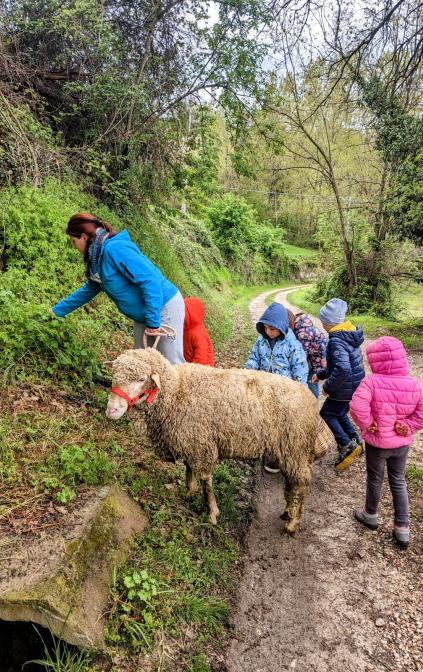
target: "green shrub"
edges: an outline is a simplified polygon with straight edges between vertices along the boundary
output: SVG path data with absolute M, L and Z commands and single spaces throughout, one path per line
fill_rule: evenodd
M 255 212 L 252 207 L 242 198 L 237 197 L 231 194 L 225 194 L 223 198 L 215 200 L 208 209 L 208 214 L 217 245 L 221 251 L 224 257 L 235 262 L 239 262 L 243 260 L 247 252 L 253 252 L 259 249 L 258 236 Z
M 82 284 L 85 280 L 82 260 L 69 245 L 65 231 L 67 220 L 77 210 L 93 210 L 107 217 L 110 213 L 100 208 L 74 184 L 49 179 L 43 189 L 34 189 L 28 186 L 5 190 L 0 195 L 0 205 L 3 215 L 3 246 L 0 300 L 0 364 L 5 381 L 30 374 L 71 378 L 75 384 L 87 384 L 98 371 L 100 347 L 107 333 L 111 331 L 115 320 L 116 310 L 110 302 L 100 299 L 90 309 L 92 316 L 83 311 L 64 320 L 56 319 L 48 313 L 49 307 Z
M 4 381 L 33 377 L 58 379 L 71 382 L 72 386 L 83 387 L 92 383 L 101 372 L 101 359 L 105 351 L 113 349 L 114 334 L 119 330 L 129 335 L 133 327 L 107 297 L 102 294 L 85 307 L 63 319 L 57 319 L 49 314 L 49 308 L 81 285 L 86 279 L 81 257 L 69 244 L 65 231 L 67 220 L 76 211 L 91 211 L 108 221 L 117 229 L 128 228 L 131 235 L 140 248 L 185 295 L 196 294 L 206 302 L 207 324 L 217 347 L 228 337 L 232 325 L 228 297 L 233 279 L 241 278 L 251 283 L 274 282 L 290 273 L 295 262 L 290 262 L 284 253 L 284 232 L 265 223 L 258 225 L 255 210 L 245 200 L 229 195 L 215 200 L 207 210 L 208 221 L 169 208 L 149 206 L 142 211 L 123 213 L 119 216 L 84 193 L 76 183 L 49 179 L 40 190 L 27 185 L 0 191 L 0 204 L 4 225 L 1 232 L 0 343 L 0 364 Z
M 340 269 L 318 281 L 311 296 L 311 300 L 318 303 L 323 304 L 328 300 L 335 297 L 344 298 L 348 303 L 350 313 L 367 313 L 381 317 L 392 317 L 395 311 L 396 305 L 394 289 L 389 278 L 385 278 L 383 274 L 379 274 L 374 285 L 368 281 L 367 277 L 359 275 L 356 287 L 350 287 L 348 275 L 346 268 L 340 268 Z
M 199 220 L 174 211 L 150 207 L 144 212 L 119 217 L 87 195 L 76 184 L 50 179 L 41 190 L 25 186 L 16 189 L 7 189 L 0 193 L 0 206 L 3 214 L 1 283 L 0 295 L 0 365 L 5 381 L 33 376 L 55 378 L 72 381 L 73 386 L 86 386 L 100 373 L 101 352 L 112 348 L 112 341 L 117 328 L 128 334 L 132 329 L 130 322 L 118 312 L 112 301 L 102 294 L 86 307 L 62 319 L 56 319 L 48 313 L 49 307 L 81 285 L 86 280 L 81 256 L 69 245 L 65 231 L 67 220 L 76 211 L 86 210 L 98 214 L 119 230 L 127 226 L 134 240 L 172 282 L 185 294 L 198 294 L 205 299 L 217 341 L 221 340 L 227 332 L 227 318 L 217 291 L 211 291 L 212 286 L 221 289 L 229 286 L 229 274 L 224 272 L 224 262 L 207 226 Z
M 223 256 L 242 278 L 243 282 L 257 283 L 264 282 L 270 282 L 286 275 L 290 266 L 284 251 L 284 232 L 281 228 L 276 229 L 266 222 L 258 223 L 256 211 L 245 199 L 230 194 L 226 194 L 221 198 L 214 200 L 206 211 L 216 244 Z
M 80 445 L 70 444 L 62 447 L 57 454 L 51 455 L 47 463 L 40 468 L 40 471 L 34 481 L 37 485 L 39 482 L 47 493 L 56 491 L 57 499 L 62 503 L 67 503 L 76 497 L 76 486 L 83 483 L 90 486 L 103 485 L 111 481 L 113 466 L 105 452 L 97 449 L 91 444 Z

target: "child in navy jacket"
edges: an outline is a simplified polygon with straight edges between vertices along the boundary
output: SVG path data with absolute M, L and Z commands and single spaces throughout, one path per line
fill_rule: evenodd
M 339 453 L 335 465 L 336 470 L 346 469 L 363 451 L 361 440 L 354 426 L 348 416 L 350 402 L 353 394 L 365 375 L 360 347 L 364 340 L 362 329 L 345 320 L 348 304 L 341 299 L 335 298 L 327 302 L 320 312 L 320 318 L 325 329 L 329 335 L 327 350 L 327 369 L 319 372 L 312 378 L 315 383 L 318 379 L 325 380 L 322 390 L 323 394 L 327 397 L 321 409 L 320 414 L 330 428 L 336 439 Z

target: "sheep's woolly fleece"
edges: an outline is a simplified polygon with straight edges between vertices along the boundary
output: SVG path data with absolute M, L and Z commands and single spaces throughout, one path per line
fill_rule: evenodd
M 145 350 L 130 350 L 119 356 L 113 365 L 113 385 L 118 386 L 149 379 L 153 373 L 160 377 L 160 391 L 150 407 L 145 404 L 138 406 L 145 414 L 148 431 L 153 441 L 169 450 L 174 456 L 183 458 L 200 478 L 210 476 L 217 461 L 223 458 L 248 459 L 260 457 L 265 450 L 273 457 L 279 460 L 283 471 L 291 482 L 308 485 L 318 429 L 318 409 L 316 399 L 306 387 L 287 378 L 268 373 L 242 369 L 217 369 L 196 364 L 172 365 L 157 351 L 150 348 Z

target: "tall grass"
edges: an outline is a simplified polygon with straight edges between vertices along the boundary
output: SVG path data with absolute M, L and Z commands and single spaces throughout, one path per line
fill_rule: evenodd
M 90 659 L 89 655 L 86 651 L 77 649 L 52 634 L 52 645 L 48 644 L 35 625 L 34 628 L 42 641 L 44 652 L 44 658 L 30 660 L 23 664 L 23 668 L 29 665 L 38 665 L 46 670 L 50 670 L 53 672 L 92 672 L 92 668 L 89 663 Z

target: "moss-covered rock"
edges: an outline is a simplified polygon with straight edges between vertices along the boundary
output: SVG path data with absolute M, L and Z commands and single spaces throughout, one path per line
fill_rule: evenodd
M 55 556 L 51 572 L 34 571 L 34 555 L 37 551 L 33 544 L 31 562 L 28 563 L 28 572 L 23 572 L 11 590 L 0 591 L 0 620 L 31 621 L 49 628 L 53 633 L 71 643 L 80 646 L 100 649 L 104 647 L 103 632 L 103 616 L 107 602 L 114 567 L 119 566 L 125 562 L 133 535 L 142 533 L 147 521 L 139 506 L 124 493 L 114 488 L 100 488 L 90 500 L 89 506 L 85 505 L 83 525 L 74 526 L 78 533 L 74 535 L 67 530 L 68 541 L 63 540 L 60 548 L 55 542 L 50 550 Z M 44 550 L 39 562 L 45 554 L 46 540 L 43 539 Z

